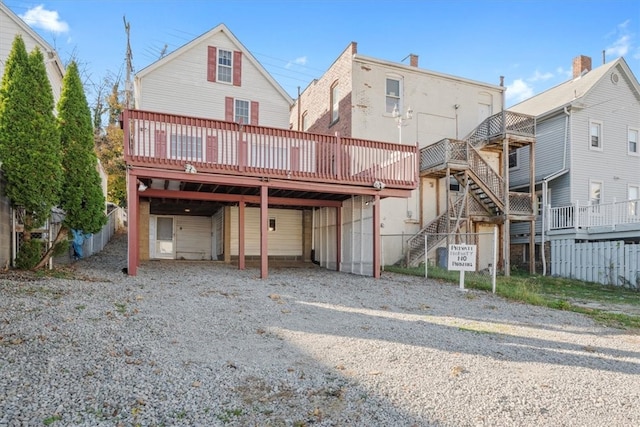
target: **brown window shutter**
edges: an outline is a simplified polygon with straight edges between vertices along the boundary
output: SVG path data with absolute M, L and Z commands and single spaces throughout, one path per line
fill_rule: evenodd
M 215 82 L 216 80 L 217 55 L 217 51 L 216 47 L 208 46 L 207 72 L 207 80 L 211 82 Z
M 225 97 L 225 121 L 232 122 L 234 121 L 234 98 L 230 97 Z
M 259 125 L 259 103 L 254 101 L 251 101 L 251 107 L 250 105 L 251 110 L 250 113 L 251 115 L 250 120 L 250 124 L 253 125 Z
M 238 51 L 233 51 L 233 86 L 241 86 L 241 80 L 242 58 L 242 52 Z

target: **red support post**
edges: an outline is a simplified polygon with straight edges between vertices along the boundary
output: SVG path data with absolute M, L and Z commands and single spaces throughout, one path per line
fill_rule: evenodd
M 238 266 L 239 270 L 244 270 L 246 266 L 245 263 L 245 202 L 241 200 L 238 204 L 238 235 L 239 239 L 238 260 Z
M 268 275 L 268 187 L 264 185 L 261 186 L 260 201 L 260 226 L 261 230 L 260 234 L 261 248 L 260 252 L 261 254 L 261 278 L 266 279 Z
M 127 180 L 128 220 L 128 274 L 134 277 L 137 273 L 137 269 L 139 260 L 139 208 L 138 185 L 138 179 L 136 175 L 127 170 Z

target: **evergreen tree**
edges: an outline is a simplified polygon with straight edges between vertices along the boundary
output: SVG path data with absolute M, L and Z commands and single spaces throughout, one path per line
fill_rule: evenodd
M 101 179 L 97 169 L 98 162 L 94 147 L 93 131 L 91 113 L 86 98 L 76 62 L 72 61 L 68 66 L 63 81 L 63 86 L 60 100 L 58 104 L 58 112 L 63 158 L 64 178 L 61 195 L 61 207 L 65 212 L 64 225 L 71 229 L 81 230 L 86 233 L 97 233 L 106 222 L 104 197 L 102 192 Z
M 21 36 L 16 36 L 8 60 L 0 91 L 0 159 L 6 183 L 5 191 L 13 207 L 21 207 L 25 209 L 23 244 L 20 251 L 30 252 L 29 259 L 36 252 L 31 241 L 31 230 L 41 226 L 50 215 L 51 209 L 58 203 L 62 177 L 60 138 L 54 113 L 54 99 L 41 51 L 36 47 L 28 56 Z M 29 267 L 30 261 L 26 261 L 18 266 Z

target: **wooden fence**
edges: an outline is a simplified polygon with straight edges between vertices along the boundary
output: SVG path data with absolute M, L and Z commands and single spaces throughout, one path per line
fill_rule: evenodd
M 551 275 L 604 284 L 605 285 L 622 286 L 634 289 L 640 289 L 640 244 L 625 244 L 621 241 L 612 241 L 577 243 L 572 239 L 551 240 Z

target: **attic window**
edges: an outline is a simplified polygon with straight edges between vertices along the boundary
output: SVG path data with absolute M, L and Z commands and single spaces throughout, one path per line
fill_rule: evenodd
M 232 83 L 232 62 L 233 54 L 231 51 L 219 49 L 218 54 L 218 65 L 217 80 L 220 82 Z

